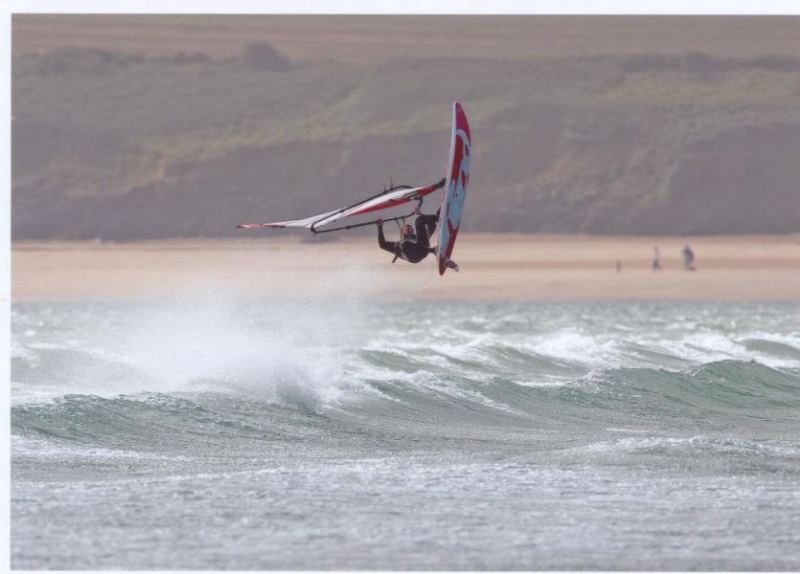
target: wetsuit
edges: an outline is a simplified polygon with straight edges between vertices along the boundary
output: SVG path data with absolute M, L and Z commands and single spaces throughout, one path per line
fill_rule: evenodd
M 684 248 L 682 252 L 684 259 L 684 266 L 686 270 L 694 270 L 694 260 L 695 258 L 694 253 L 691 248 L 687 244 Z
M 402 239 L 398 242 L 386 241 L 383 231 L 382 226 L 378 225 L 378 241 L 381 248 L 394 254 L 396 258 L 399 257 L 411 263 L 417 263 L 424 259 L 428 254 L 435 252 L 434 248 L 430 247 L 430 237 L 436 226 L 438 219 L 438 215 L 432 214 L 424 214 L 418 216 L 415 221 L 416 236 Z

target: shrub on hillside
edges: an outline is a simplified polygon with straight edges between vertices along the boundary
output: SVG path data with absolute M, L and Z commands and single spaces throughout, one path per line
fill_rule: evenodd
M 291 69 L 292 65 L 291 61 L 270 44 L 265 42 L 259 42 L 255 43 L 249 43 L 243 48 L 242 55 L 243 60 L 249 65 L 256 68 L 273 71 L 285 71 Z
M 137 54 L 128 54 L 99 49 L 87 48 L 71 48 L 58 50 L 41 55 L 38 62 L 37 71 L 42 75 L 72 72 L 77 72 L 101 75 L 120 67 L 143 62 L 145 57 Z
M 211 59 L 207 54 L 196 52 L 191 53 L 179 52 L 171 57 L 171 61 L 178 64 L 208 63 Z

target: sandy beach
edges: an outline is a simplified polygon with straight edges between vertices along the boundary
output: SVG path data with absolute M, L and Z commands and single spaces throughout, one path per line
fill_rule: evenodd
M 527 300 L 800 300 L 800 234 L 776 236 L 689 237 L 619 237 L 462 234 L 455 255 L 462 271 L 439 277 L 432 258 L 414 266 L 401 261 L 391 265 L 391 255 L 378 249 L 373 240 L 364 238 L 329 242 L 304 242 L 299 237 L 219 241 L 201 240 L 142 242 L 121 244 L 88 242 L 17 242 L 12 245 L 12 292 L 14 300 L 51 299 L 115 299 L 185 296 L 197 293 L 283 298 L 313 298 L 355 294 L 382 299 Z M 697 272 L 683 271 L 680 251 L 688 241 L 697 255 Z M 652 272 L 653 246 L 661 248 L 663 271 Z

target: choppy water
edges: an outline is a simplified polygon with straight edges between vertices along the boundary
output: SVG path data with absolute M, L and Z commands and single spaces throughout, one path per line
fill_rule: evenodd
M 800 563 L 800 307 L 791 304 L 701 303 L 529 304 L 491 303 L 358 304 L 354 299 L 315 304 L 226 302 L 188 299 L 182 302 L 118 303 L 21 303 L 14 305 L 12 351 L 12 567 L 24 569 L 148 568 L 225 569 L 650 569 L 799 570 Z

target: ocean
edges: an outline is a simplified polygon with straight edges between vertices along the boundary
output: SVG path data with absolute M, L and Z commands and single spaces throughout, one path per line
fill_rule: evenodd
M 606 303 L 440 302 L 399 303 L 344 298 L 262 301 L 190 296 L 176 300 L 15 302 L 12 311 L 11 562 L 14 569 L 77 569 L 708 570 L 800 570 L 800 305 L 789 303 L 616 302 Z

